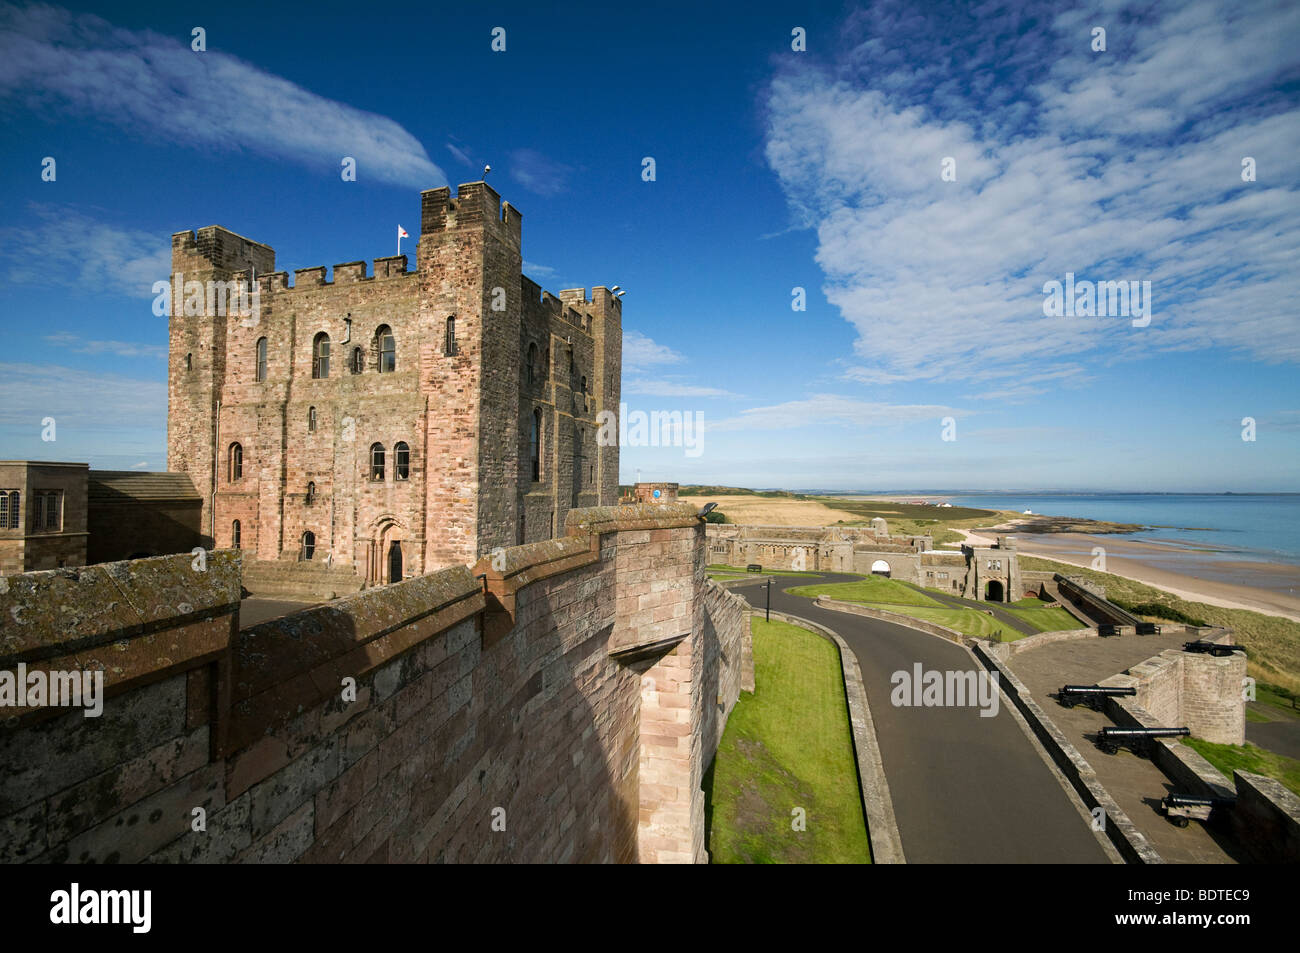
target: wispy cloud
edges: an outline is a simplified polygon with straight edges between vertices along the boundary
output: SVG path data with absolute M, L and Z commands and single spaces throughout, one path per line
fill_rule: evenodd
M 622 394 L 629 395 L 659 396 L 668 397 L 719 398 L 733 398 L 741 396 L 724 389 L 691 384 L 668 378 L 661 379 L 637 379 L 625 380 L 622 385 Z
M 623 337 L 622 348 L 623 371 L 637 372 L 651 367 L 683 363 L 685 359 L 683 355 L 669 347 L 658 343 L 643 333 L 635 330 L 626 330 Z
M 141 380 L 110 373 L 98 373 L 61 366 L 0 363 L 0 425 L 29 427 L 35 434 L 43 417 L 52 416 L 57 420 L 60 449 L 72 428 L 91 431 L 140 428 L 157 428 L 165 432 L 167 405 L 167 385 L 163 380 Z
M 806 429 L 831 425 L 861 429 L 869 429 L 896 426 L 923 421 L 933 421 L 938 435 L 941 418 L 966 416 L 967 411 L 942 405 L 902 405 L 868 401 L 832 394 L 816 394 L 804 399 L 746 409 L 738 415 L 709 425 L 709 431 L 740 430 L 771 430 Z
M 22 101 L 34 109 L 91 117 L 118 125 L 136 135 L 205 150 L 247 150 L 321 170 L 337 170 L 344 155 L 357 159 L 358 176 L 405 186 L 431 187 L 445 184 L 446 178 L 418 140 L 393 120 L 321 96 L 217 49 L 199 53 L 173 38 L 146 31 L 123 30 L 98 17 L 44 5 L 24 7 L 0 5 L 0 98 Z
M 527 261 L 523 261 L 522 266 L 523 273 L 529 277 L 545 281 L 554 279 L 557 275 L 557 270 L 551 267 Z
M 152 286 L 154 282 L 168 279 L 171 271 L 169 239 L 147 231 L 126 229 L 103 223 L 65 206 L 31 206 L 34 224 L 0 228 L 0 262 L 6 281 L 17 284 L 46 284 L 52 282 L 68 285 L 85 293 L 99 293 L 110 290 L 138 298 L 153 297 Z M 41 249 L 41 255 L 32 255 L 31 249 Z
M 59 347 L 67 347 L 77 353 L 90 354 L 109 354 L 125 357 L 146 357 L 164 359 L 168 354 L 167 346 L 108 340 L 90 340 L 69 332 L 59 332 L 43 338 L 46 342 Z
M 887 0 L 851 17 L 844 31 L 849 52 L 833 65 L 801 62 L 773 79 L 767 98 L 767 157 L 789 198 L 797 222 L 816 228 L 826 297 L 858 331 L 850 377 L 865 382 L 1014 379 L 1010 388 L 991 387 L 983 397 L 1028 395 L 1024 372 L 1061 372 L 1082 360 L 1110 361 L 1173 351 L 1216 349 L 1267 362 L 1300 360 L 1300 279 L 1293 264 L 1300 256 L 1300 108 L 1292 91 L 1300 76 L 1293 40 L 1300 30 L 1300 6 L 1268 0 L 1155 5 L 1132 17 L 1107 4 L 1058 13 L 1050 4 L 933 9 Z M 1070 272 L 1089 280 L 1151 280 L 1155 307 L 1149 327 L 1134 328 L 1127 318 L 1045 318 L 1042 286 Z M 1089 46 L 1091 25 L 1109 25 L 1109 52 L 1093 53 Z M 1258 182 L 1241 180 L 1242 157 L 1257 159 Z M 956 182 L 940 179 L 943 158 L 955 158 Z
M 544 197 L 550 197 L 562 193 L 567 187 L 567 180 L 573 171 L 571 167 L 555 161 L 533 149 L 519 149 L 510 153 L 510 174 L 513 179 L 525 188 Z

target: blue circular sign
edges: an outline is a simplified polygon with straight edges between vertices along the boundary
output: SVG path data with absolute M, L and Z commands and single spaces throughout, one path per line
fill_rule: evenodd
M 657 489 L 653 491 L 653 496 L 656 500 L 661 496 L 661 490 Z

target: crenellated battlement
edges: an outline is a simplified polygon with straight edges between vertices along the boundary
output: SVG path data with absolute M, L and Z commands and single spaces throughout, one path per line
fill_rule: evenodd
M 421 192 L 421 240 L 436 233 L 458 228 L 482 226 L 494 230 L 505 240 L 517 248 L 521 242 L 522 214 L 507 202 L 503 202 L 499 194 L 484 181 L 459 184 L 456 197 L 451 197 L 450 186 Z
M 208 226 L 200 229 L 174 233 L 172 237 L 172 271 L 206 271 L 233 272 L 253 268 L 259 271 L 275 271 L 275 251 L 269 246 L 249 239 L 221 226 Z

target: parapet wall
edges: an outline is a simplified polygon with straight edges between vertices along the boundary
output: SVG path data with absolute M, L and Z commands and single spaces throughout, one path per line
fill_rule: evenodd
M 1243 692 L 1246 673 L 1246 656 L 1238 651 L 1223 657 L 1167 649 L 1159 654 L 1129 668 L 1127 674 L 1112 676 L 1101 684 L 1137 688 L 1134 704 L 1149 714 L 1155 723 L 1152 727 L 1188 727 L 1193 736 L 1213 743 L 1239 745 L 1245 742 L 1245 710 Z M 1226 641 L 1230 636 L 1222 632 L 1219 641 Z
M 0 595 L 0 613 L 23 623 L 0 643 L 0 671 L 26 664 L 104 670 L 109 695 L 101 718 L 86 718 L 80 710 L 0 710 L 0 861 L 324 862 L 705 861 L 701 779 L 740 690 L 749 633 L 739 600 L 704 579 L 703 527 L 690 506 L 622 506 L 571 512 L 568 537 L 517 547 L 475 565 L 443 570 L 238 631 L 239 553 L 212 553 L 203 571 L 179 556 L 12 577 Z

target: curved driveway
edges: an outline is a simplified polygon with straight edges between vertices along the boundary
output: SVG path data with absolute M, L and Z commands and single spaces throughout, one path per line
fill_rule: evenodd
M 1007 709 L 1006 699 L 1000 695 L 996 717 L 981 717 L 978 707 L 895 707 L 890 702 L 892 673 L 911 670 L 918 661 L 926 670 L 959 671 L 981 670 L 965 648 L 908 627 L 817 607 L 810 598 L 788 595 L 786 587 L 809 584 L 809 578 L 775 577 L 772 586 L 772 608 L 815 621 L 837 632 L 855 654 L 861 667 L 906 858 L 909 863 L 1109 863 L 1108 858 L 1085 819 Z M 760 609 L 765 605 L 764 585 L 756 584 L 732 589 Z M 850 581 L 858 577 L 824 574 L 825 582 Z

